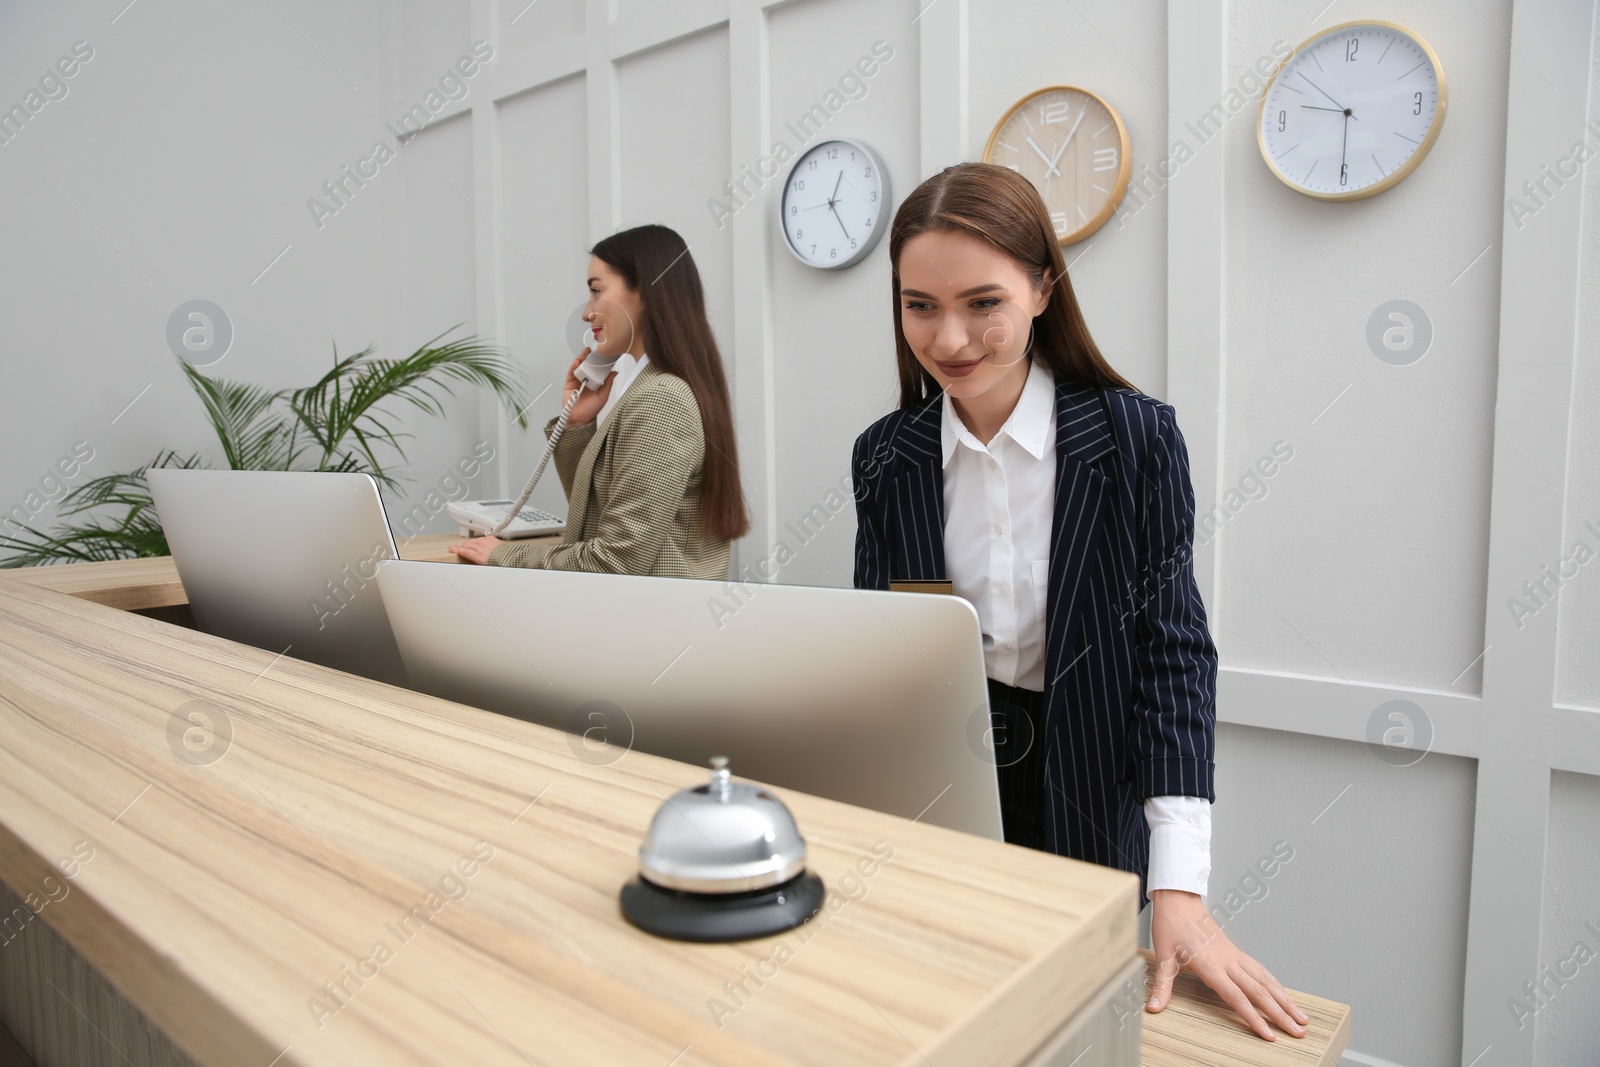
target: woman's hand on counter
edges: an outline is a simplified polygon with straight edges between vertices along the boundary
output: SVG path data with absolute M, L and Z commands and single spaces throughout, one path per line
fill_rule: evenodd
M 1154 890 L 1152 894 L 1152 940 L 1157 962 L 1156 975 L 1147 1011 L 1159 1012 L 1170 1003 L 1174 980 L 1180 970 L 1189 970 L 1220 996 L 1255 1033 L 1267 1040 L 1276 1040 L 1267 1019 L 1293 1037 L 1303 1037 L 1308 1017 L 1292 1000 L 1285 989 L 1263 965 L 1237 948 L 1218 926 L 1198 894 L 1177 890 Z
M 448 545 L 450 551 L 466 562 L 485 564 L 489 563 L 489 556 L 496 547 L 504 542 L 500 539 L 492 536 L 483 536 Z

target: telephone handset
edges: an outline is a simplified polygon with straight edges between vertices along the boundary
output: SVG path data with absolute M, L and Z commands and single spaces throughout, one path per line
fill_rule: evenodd
M 586 389 L 598 391 L 603 385 L 623 353 L 608 356 L 592 352 L 573 372 Z
M 541 477 L 563 433 L 571 411 L 584 392 L 602 388 L 622 353 L 608 355 L 592 352 L 573 372 L 580 385 L 567 400 L 550 434 L 545 451 L 537 467 L 514 503 L 496 525 L 488 531 L 488 536 L 499 536 L 521 513 L 525 504 Z

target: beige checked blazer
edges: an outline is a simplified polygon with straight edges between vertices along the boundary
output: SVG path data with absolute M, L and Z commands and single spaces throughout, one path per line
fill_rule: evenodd
M 567 428 L 557 446 L 553 459 L 569 503 L 569 515 L 561 540 L 513 541 L 495 547 L 488 560 L 492 565 L 723 580 L 729 575 L 730 543 L 705 536 L 700 528 L 705 442 L 698 406 L 688 382 L 651 364 L 642 368 L 597 432 L 594 424 Z

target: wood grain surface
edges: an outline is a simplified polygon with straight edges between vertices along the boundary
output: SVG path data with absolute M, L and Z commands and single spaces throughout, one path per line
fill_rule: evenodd
M 566 734 L 328 670 L 22 583 L 0 582 L 0 873 L 18 895 L 39 894 L 79 847 L 94 853 L 38 915 L 198 1062 L 240 1064 L 604 1063 L 609 1064 L 1003 1064 L 1021 1061 L 1133 956 L 1136 881 L 1127 874 L 785 791 L 810 845 L 810 865 L 837 894 L 802 931 L 733 945 L 686 945 L 654 939 L 625 924 L 615 902 L 651 816 L 674 790 L 704 780 L 701 769 L 632 752 L 603 765 Z
M 318 732 L 305 724 L 305 711 L 284 716 L 281 721 L 273 718 L 269 708 L 276 707 L 276 703 L 261 704 L 262 697 L 257 691 L 258 683 L 274 682 L 279 684 L 264 686 L 260 692 L 272 694 L 272 701 L 295 700 L 294 693 L 307 686 L 313 706 L 326 708 L 329 700 L 342 716 L 354 716 L 366 725 L 353 733 L 339 733 L 337 740 L 326 738 L 341 755 L 337 758 L 355 766 L 361 773 L 351 772 L 345 776 L 355 782 L 370 783 L 373 765 L 389 766 L 388 739 L 362 757 L 362 746 L 377 743 L 377 736 L 390 728 L 410 741 L 423 743 L 425 749 L 423 753 L 411 752 L 400 758 L 407 775 L 406 780 L 439 778 L 440 787 L 453 795 L 458 786 L 452 776 L 463 773 L 476 782 L 478 791 L 472 794 L 482 800 L 489 798 L 502 807 L 512 804 L 511 796 L 520 797 L 526 792 L 529 799 L 541 788 L 554 787 L 558 781 L 553 769 L 559 765 L 569 775 L 576 775 L 576 780 L 561 777 L 562 791 L 591 800 L 604 796 L 617 796 L 616 803 L 629 812 L 637 827 L 637 833 L 623 832 L 614 816 L 598 818 L 603 831 L 588 825 L 577 831 L 567 831 L 583 843 L 581 849 L 571 856 L 562 855 L 554 865 L 568 869 L 574 863 L 592 862 L 597 837 L 606 843 L 600 851 L 608 863 L 607 870 L 615 880 L 632 870 L 634 849 L 651 812 L 674 787 L 671 783 L 679 784 L 696 781 L 698 772 L 684 766 L 631 752 L 613 766 L 600 767 L 577 758 L 562 735 L 548 733 L 527 724 L 499 719 L 450 704 L 365 681 L 290 660 L 280 660 L 258 679 L 252 680 L 254 673 L 269 668 L 270 655 L 228 643 L 193 635 L 206 650 L 196 661 L 204 668 L 194 675 L 185 675 L 178 665 L 190 656 L 184 641 L 173 633 L 172 629 L 150 620 L 121 625 L 118 614 L 97 612 L 86 606 L 79 608 L 76 601 L 44 596 L 0 600 L 8 610 L 19 612 L 14 616 L 0 616 L 0 625 L 6 626 L 7 641 L 0 642 L 0 660 L 8 668 L 5 672 L 8 688 L 0 691 L 3 708 L 0 712 L 0 730 L 4 729 L 5 717 L 23 712 L 22 705 L 12 701 L 9 688 L 12 672 L 9 668 L 14 656 L 21 654 L 21 645 L 11 645 L 11 639 L 21 640 L 7 625 L 13 621 L 27 633 L 26 619 L 30 613 L 43 613 L 44 618 L 55 619 L 53 628 L 34 629 L 34 649 L 42 651 L 44 660 L 56 662 L 56 672 L 72 673 L 74 656 L 98 664 L 111 672 L 111 677 L 118 679 L 112 688 L 118 692 L 129 683 L 118 675 L 132 663 L 126 654 L 109 654 L 119 649 L 167 646 L 159 658 L 167 664 L 164 678 L 168 688 L 163 690 L 157 681 L 138 690 L 146 701 L 154 700 L 154 708 L 147 706 L 134 717 L 143 724 L 145 747 L 149 747 L 150 731 L 160 716 L 162 707 L 167 707 L 166 716 L 170 722 L 176 697 L 185 694 L 184 699 L 207 700 L 228 712 L 229 720 L 237 726 L 242 723 L 243 729 L 235 733 L 235 743 L 241 743 L 241 737 L 259 746 L 265 745 L 272 757 L 263 768 L 255 757 L 239 758 L 237 762 L 249 764 L 250 780 L 243 782 L 225 774 L 223 763 L 240 755 L 230 748 L 230 755 L 213 765 L 184 765 L 170 752 L 170 746 L 157 746 L 167 748 L 166 758 L 199 777 L 200 782 L 226 782 L 230 794 L 248 804 L 253 795 L 257 806 L 266 805 L 266 812 L 276 818 L 280 834 L 288 821 L 287 811 L 267 799 L 270 792 L 275 798 L 278 790 L 294 787 L 295 783 L 309 791 L 312 797 L 299 796 L 286 802 L 295 806 L 297 812 L 315 811 L 319 796 L 328 802 L 352 803 L 351 798 L 330 783 L 312 783 L 304 780 L 305 769 L 294 763 L 294 756 L 284 749 L 283 731 L 289 731 L 298 744 L 319 745 Z M 1172 1004 L 1162 1013 L 1143 1016 L 1142 1062 L 1148 1067 L 1174 1067 L 1178 1065 L 1233 1063 L 1248 1065 L 1335 1065 L 1348 1040 L 1350 1027 L 1350 1010 L 1347 1006 L 1295 991 L 1296 1000 L 1313 1017 L 1308 1036 L 1300 1040 L 1282 1037 L 1275 1043 L 1263 1042 L 1250 1033 L 1225 1005 L 1201 983 L 1190 975 L 1182 975 L 1176 984 Z M 22 586 L 70 593 L 79 598 L 132 610 L 186 602 L 169 558 L 101 564 L 82 564 L 59 567 L 0 572 L 0 596 L 7 588 L 7 579 L 17 579 Z M 774 1009 L 757 1009 L 763 997 L 769 1001 L 781 999 L 770 995 L 769 984 L 774 990 L 791 973 L 811 973 L 804 969 L 795 969 L 802 950 L 791 937 L 789 947 L 795 950 L 796 959 L 779 965 L 772 962 L 772 946 L 781 939 L 751 944 L 760 951 L 741 956 L 735 955 L 714 983 L 698 987 L 695 992 L 703 995 L 704 1001 L 700 1006 L 701 1013 L 709 1023 L 714 1011 L 711 1002 L 719 999 L 732 1013 L 718 1013 L 717 1020 L 723 1025 L 716 1029 L 717 1034 L 738 1033 L 762 1019 L 768 1035 L 781 1034 L 783 1025 L 793 1019 L 774 1020 L 767 1017 Z M 329 857 L 335 854 L 343 855 L 342 849 L 353 849 L 357 855 L 366 855 L 363 846 L 379 848 L 376 842 L 367 842 L 357 831 L 345 826 L 341 819 L 336 819 L 326 830 L 340 832 L 337 837 L 329 838 L 316 828 L 321 824 L 309 819 L 295 824 L 302 846 L 307 845 L 307 834 L 313 835 L 320 849 L 326 849 Z M 23 689 L 22 695 L 32 694 L 30 717 L 37 719 L 43 714 L 42 708 L 48 707 L 53 710 L 43 718 L 45 722 L 64 715 L 70 717 L 72 709 L 93 705 L 80 693 L 77 704 L 67 699 L 64 693 L 52 694 L 47 674 L 35 681 L 42 689 Z M 960 837 L 954 846 L 946 845 L 938 854 L 957 869 L 972 865 L 973 859 L 963 859 L 967 849 L 986 856 L 998 847 L 1009 862 L 1018 853 L 1031 860 L 1022 850 L 1011 849 L 967 837 Z M 458 539 L 454 534 L 430 537 L 419 537 L 400 543 L 401 557 L 411 559 L 428 559 L 452 562 L 456 559 L 447 552 L 446 546 Z M 483 749 L 492 750 L 486 758 L 489 765 L 499 770 L 516 769 L 508 781 L 490 785 L 480 781 L 483 772 L 471 770 L 471 754 L 481 754 Z M 356 1000 L 366 996 L 367 985 L 357 987 L 347 978 L 345 983 L 357 993 L 349 999 L 347 1005 L 332 1015 L 319 1015 L 321 1025 L 316 1034 L 334 1026 L 334 1021 L 357 1017 Z M 12 837 L 14 829 L 5 785 L 0 786 L 0 848 L 6 849 L 8 855 L 14 852 Z M 592 877 L 583 880 L 586 903 L 594 905 L 598 899 L 602 905 L 601 912 L 610 909 L 614 896 L 606 897 L 604 878 Z M 436 772 L 429 769 L 435 744 L 469 762 L 467 767 L 438 767 Z M 286 761 L 284 767 L 294 764 L 297 773 L 291 782 L 276 782 L 256 777 L 273 769 L 273 759 Z M 574 930 L 587 929 L 581 922 L 577 927 L 560 927 L 558 940 L 560 944 L 569 945 L 583 958 L 590 954 L 573 941 Z M 342 976 L 339 967 L 355 964 L 367 956 L 364 951 L 359 957 L 347 957 L 337 963 L 331 971 L 317 975 L 317 982 L 336 980 Z M 396 824 L 395 832 L 402 832 L 415 805 L 396 811 L 385 811 L 381 818 Z M 858 810 L 785 793 L 798 814 L 806 804 L 817 804 L 848 812 Z M 802 818 L 802 827 L 811 839 L 813 849 L 828 849 L 831 839 L 819 838 L 810 825 L 811 818 L 807 815 Z M 777 977 L 764 979 L 758 970 L 754 980 L 739 965 L 756 967 L 768 960 L 768 969 L 778 965 Z M 876 1013 L 879 1008 L 877 1000 L 864 986 L 849 989 Z M 906 1058 L 905 1062 L 921 1062 L 926 1049 L 916 1050 L 908 1043 L 902 1043 L 900 1051 Z M 666 953 L 683 952 L 692 956 L 699 952 L 714 954 L 734 951 L 730 949 L 697 949 L 686 946 L 674 946 Z M 520 816 L 513 812 L 514 820 L 509 825 L 520 842 L 523 826 L 532 812 L 531 808 Z M 42 875 L 48 873 L 36 853 L 23 861 L 25 870 L 33 870 Z M 26 762 L 28 758 L 26 746 L 9 744 L 6 757 Z M 834 859 L 849 855 L 852 847 L 859 848 L 863 839 L 858 836 L 849 840 L 855 843 L 834 847 Z M 424 820 L 415 827 L 416 831 L 432 837 L 442 833 L 434 824 L 436 820 Z M 878 1015 L 879 1022 L 886 1032 L 891 1032 L 904 1021 L 892 1015 Z M 424 865 L 399 871 L 402 877 L 423 878 L 433 869 Z M 378 854 L 379 862 L 398 858 L 399 851 L 393 843 L 382 846 Z M 397 951 L 395 960 L 381 966 L 378 978 L 369 982 L 375 989 L 390 972 L 393 964 L 402 962 Z M 729 995 L 722 982 L 742 982 L 751 995 L 747 999 L 739 992 Z M 930 1047 L 946 1048 L 935 1033 L 937 1026 L 930 1029 L 925 1025 L 921 1033 L 930 1040 Z M 864 896 L 860 902 L 853 901 L 840 906 L 839 916 L 870 909 L 858 909 L 856 905 L 869 899 Z M 954 1044 L 936 1063 L 958 1063 L 959 1059 L 943 1059 L 944 1055 L 970 1050 L 969 1046 Z M 876 872 L 881 874 L 898 865 L 904 866 L 903 846 L 897 846 L 896 860 Z M 809 956 L 817 956 L 816 946 L 826 943 L 821 938 L 804 943 L 803 952 Z M 917 836 L 930 831 L 936 836 L 944 832 L 919 826 L 911 827 L 900 820 L 891 820 L 895 824 L 908 826 Z M 473 900 L 472 910 L 479 906 L 473 895 L 479 891 L 476 878 L 467 883 L 469 900 Z M 892 1048 L 886 1058 L 857 1060 L 843 1059 L 836 1062 L 895 1062 Z M 653 968 L 651 972 L 665 982 L 678 982 L 681 978 Z M 861 879 L 870 897 L 880 883 L 876 874 L 871 880 Z M 317 852 L 307 859 L 302 847 L 300 863 L 324 859 L 324 876 L 328 859 Z M 0 876 L 12 883 L 11 862 L 0 864 Z M 504 892 L 482 895 L 492 897 L 497 908 L 494 914 L 497 918 L 504 905 L 499 901 Z M 874 824 L 889 817 L 861 811 L 862 816 Z M 942 916 L 949 912 L 949 904 L 934 904 L 934 912 Z M 322 1062 L 317 1060 L 296 1058 L 291 1052 L 282 1062 Z M 335 773 L 344 773 L 345 764 L 336 761 L 328 767 Z M 695 1051 L 691 1047 L 679 1063 L 702 1062 L 689 1055 Z M 836 980 L 831 986 L 825 980 L 821 987 L 837 993 L 840 987 Z M 381 807 L 385 802 L 368 797 L 362 804 Z M 791 1060 L 754 1060 L 750 1062 L 813 1062 L 805 1059 Z M 989 1058 L 987 1049 L 976 1062 L 1006 1062 Z M 552 846 L 561 844 L 559 839 L 553 842 L 543 837 L 538 838 L 541 845 Z M 411 957 L 419 955 L 408 941 L 404 952 Z M 408 709 L 395 723 L 395 706 Z M 447 735 L 448 741 L 437 741 L 432 735 L 440 731 Z M 137 787 L 150 779 L 125 778 Z M 991 991 L 990 997 L 1004 999 L 1010 993 Z M 520 854 L 513 866 L 520 868 L 528 859 Z M 615 926 L 602 924 L 611 936 L 619 933 Z M 500 862 L 498 856 L 482 869 L 491 870 Z M 542 795 L 535 807 L 544 807 L 550 798 Z M 969 906 L 975 902 L 962 893 L 961 904 Z M 366 717 L 377 715 L 381 726 L 374 726 Z M 808 982 L 794 982 L 790 985 L 805 985 L 808 997 L 812 990 Z M 420 1059 L 394 1061 L 399 1062 L 429 1062 L 424 1054 Z M 61 637 L 61 647 L 50 649 L 56 639 L 53 635 Z M 137 634 L 128 634 L 125 625 L 135 625 Z M 454 1007 L 459 1013 L 468 1009 L 458 1001 Z M 309 1020 L 313 1013 L 307 1005 L 301 1004 Z M 263 862 L 278 862 L 278 857 L 268 855 Z M 626 937 L 632 929 L 622 926 L 619 931 Z M 900 878 L 880 884 L 898 886 Z M 819 1023 L 812 1019 L 807 1025 L 828 1025 L 825 1020 Z M 454 901 L 443 910 L 460 909 Z M 128 816 L 123 814 L 114 825 L 120 826 Z M 288 683 L 291 689 L 287 694 L 279 687 Z M 823 926 L 832 925 L 835 916 L 831 915 Z M 654 992 L 646 983 L 643 991 L 648 995 Z M 983 882 L 984 890 L 993 891 L 995 887 Z M 1015 901 L 1020 895 L 1010 892 L 1008 899 Z M 909 947 L 912 940 L 898 943 L 902 948 Z M 514 736 L 517 745 L 501 739 Z M 41 740 L 49 740 L 53 735 L 46 731 Z M 323 1002 L 326 1009 L 335 1005 L 330 1000 Z M 325 721 L 332 725 L 332 720 L 318 720 L 318 730 Z M 942 939 L 932 943 L 938 947 L 946 944 Z M 1013 962 L 1021 958 L 1013 948 Z M 304 990 L 309 1000 L 315 990 Z M 1063 1011 L 1056 1014 L 1063 1018 L 1071 1013 Z M 826 879 L 828 871 L 817 865 Z M 761 979 L 767 984 L 758 986 L 755 979 Z M 561 810 L 572 812 L 570 803 Z M 861 1004 L 854 1004 L 858 1014 L 862 1009 Z M 547 928 L 540 923 L 538 931 L 543 932 Z M 867 851 L 856 855 L 870 855 L 870 844 Z M 96 650 L 97 642 L 107 647 Z M 1039 857 L 1049 862 L 1055 862 L 1049 857 Z M 835 1062 L 824 1058 L 815 1062 Z M 348 883 L 343 883 L 346 889 L 354 888 Z M 474 732 L 481 729 L 488 732 L 481 734 Z M 846 868 L 841 861 L 840 873 Z M 594 922 L 591 915 L 584 921 Z M 542 826 L 542 818 L 534 821 Z M 434 875 L 442 874 L 442 866 Z M 138 803 L 149 797 L 144 794 Z M 1017 964 L 1025 969 L 1028 963 Z M 656 942 L 657 949 L 665 947 Z M 683 1049 L 681 1045 L 672 1055 Z M 176 768 L 164 767 L 169 772 Z M 92 689 L 93 681 L 86 683 Z M 369 900 L 367 906 L 376 906 Z M 23 852 L 29 851 L 24 843 Z M 290 683 L 291 678 L 301 680 Z M 613 795 L 612 790 L 622 791 Z M 20 675 L 15 682 L 21 683 Z M 227 694 L 225 698 L 216 694 Z
M 0 570 L 0 581 L 13 580 L 72 595 L 123 610 L 141 610 L 187 604 L 187 598 L 171 556 L 136 559 Z M 448 545 L 463 540 L 458 534 L 418 536 L 396 540 L 399 556 L 404 559 L 443 562 L 460 562 L 459 558 L 448 552 Z
M 1336 1067 L 1349 1040 L 1351 1009 L 1346 1005 L 1293 990 L 1290 995 L 1310 1019 L 1305 1037 L 1295 1039 L 1278 1030 L 1276 1042 L 1266 1042 L 1249 1030 L 1235 1012 L 1195 975 L 1180 972 L 1174 983 L 1173 997 L 1163 1012 L 1145 1014 L 1141 1048 L 1141 1067 L 1194 1067 L 1198 1065 L 1225 1065 L 1237 1067 Z M 1147 950 L 1139 950 L 1146 963 L 1146 988 L 1155 975 L 1155 957 Z

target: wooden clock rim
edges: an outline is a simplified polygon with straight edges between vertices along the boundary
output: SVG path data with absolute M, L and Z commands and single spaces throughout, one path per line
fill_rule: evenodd
M 807 267 L 823 270 L 842 270 L 861 262 L 873 251 L 887 229 L 892 211 L 891 179 L 883 160 L 871 146 L 848 136 L 832 136 L 823 138 L 799 153 L 786 171 L 780 193 L 777 199 L 779 232 L 785 246 L 798 261 Z M 830 143 L 848 144 L 860 150 L 866 155 L 877 170 L 882 201 L 872 230 L 854 255 L 839 263 L 821 264 L 806 259 L 795 247 L 789 236 L 782 216 L 790 183 L 800 163 L 812 153 Z
M 1429 153 L 1443 126 L 1447 108 L 1447 86 L 1444 70 L 1437 54 L 1421 35 L 1403 25 L 1379 19 L 1356 19 L 1334 25 L 1304 39 L 1276 68 L 1263 91 L 1258 107 L 1256 126 L 1258 150 L 1270 173 L 1288 187 L 1301 194 L 1318 200 L 1338 202 L 1359 200 L 1377 195 L 1393 187 L 1410 175 Z M 1429 130 L 1416 150 L 1398 170 L 1368 187 L 1345 193 L 1326 193 L 1308 190 L 1292 181 L 1274 165 L 1265 143 L 1262 122 L 1267 98 L 1285 68 L 1310 45 L 1343 30 L 1364 26 L 1383 27 L 1404 35 L 1421 47 L 1433 68 L 1438 86 L 1438 98 L 1434 117 Z
M 1027 93 L 1006 110 L 991 131 L 981 157 L 981 162 L 993 164 L 991 152 L 1000 131 L 1024 105 L 1044 94 L 1063 91 L 1080 93 L 1097 101 L 1112 118 L 1118 133 L 1120 166 L 1111 193 L 1102 208 L 1079 229 L 1057 238 L 1059 247 L 1065 247 L 1088 238 L 1105 225 L 1115 213 L 1125 195 L 1131 176 L 1131 145 L 1127 129 L 1118 110 L 1100 94 L 1079 86 L 1059 84 L 1040 88 Z

